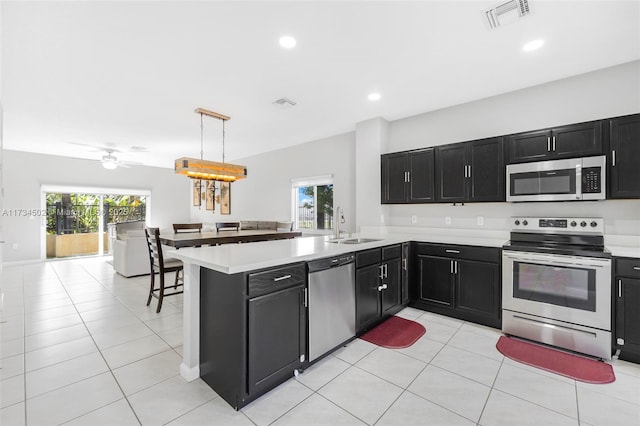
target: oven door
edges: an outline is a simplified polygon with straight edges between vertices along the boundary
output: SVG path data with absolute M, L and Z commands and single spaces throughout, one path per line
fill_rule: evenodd
M 609 331 L 611 327 L 611 259 L 535 253 L 503 250 L 503 308 L 509 310 Z
M 507 165 L 507 188 L 506 198 L 508 202 L 527 201 L 553 201 L 582 200 L 581 176 L 582 172 L 582 158 L 558 160 L 519 164 Z

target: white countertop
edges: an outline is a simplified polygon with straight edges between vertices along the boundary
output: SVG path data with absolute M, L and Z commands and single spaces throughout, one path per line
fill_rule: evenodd
M 329 242 L 330 237 L 324 236 L 302 237 L 291 239 L 242 244 L 224 244 L 219 246 L 182 248 L 178 250 L 168 251 L 166 255 L 180 259 L 186 263 L 191 263 L 224 273 L 231 274 L 249 271 L 292 263 L 306 261 L 363 250 L 411 241 L 469 245 L 492 247 L 501 247 L 507 240 L 500 238 L 488 238 L 440 235 L 431 236 L 416 234 L 387 234 L 360 235 L 359 237 L 375 238 L 379 241 L 356 244 L 343 244 Z

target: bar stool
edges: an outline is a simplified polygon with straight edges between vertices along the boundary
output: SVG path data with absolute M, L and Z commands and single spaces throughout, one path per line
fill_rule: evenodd
M 182 261 L 175 259 L 169 259 L 165 262 L 160 241 L 159 232 L 159 228 L 145 228 L 145 234 L 149 251 L 151 277 L 149 294 L 146 306 L 150 304 L 152 297 L 158 298 L 158 304 L 156 312 L 159 313 L 161 309 L 164 297 L 183 293 L 183 290 L 177 291 L 177 289 L 183 287 L 184 282 Z M 165 287 L 165 273 L 175 272 L 174 285 Z M 155 273 L 159 273 L 160 282 L 158 287 L 155 286 Z M 175 291 L 169 293 L 165 293 L 165 289 L 174 289 Z

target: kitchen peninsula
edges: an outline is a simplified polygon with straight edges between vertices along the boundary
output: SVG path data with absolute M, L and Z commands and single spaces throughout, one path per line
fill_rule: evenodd
M 383 247 L 396 246 L 412 241 L 476 244 L 496 250 L 506 241 L 501 234 L 483 238 L 472 238 L 463 235 L 401 234 L 372 235 L 373 240 L 351 244 L 331 242 L 328 237 L 309 237 L 245 244 L 231 244 L 209 247 L 187 247 L 170 253 L 185 263 L 183 359 L 180 369 L 181 375 L 188 381 L 194 380 L 200 376 L 233 406 L 239 408 L 262 394 L 275 385 L 272 380 L 265 388 L 247 378 L 252 374 L 246 371 L 252 363 L 246 347 L 247 338 L 246 331 L 231 333 L 229 329 L 238 330 L 238 323 L 247 321 L 247 305 L 250 297 L 265 295 L 265 291 L 260 289 L 254 293 L 249 288 L 252 280 L 260 286 L 260 281 L 272 283 L 287 279 L 292 281 L 287 289 L 291 289 L 290 301 L 306 298 L 306 261 L 353 253 L 366 253 L 378 251 Z M 201 358 L 212 346 L 218 351 L 234 350 L 235 362 L 220 374 L 229 376 L 213 386 L 206 376 L 213 363 Z M 230 381 L 237 380 L 234 371 L 239 371 L 248 387 L 255 385 L 256 394 L 240 400 L 237 396 L 225 397 Z M 208 339 L 201 334 L 201 323 L 215 331 L 216 336 L 225 336 L 221 341 L 205 341 L 207 347 L 201 347 L 201 338 Z M 212 321 L 214 309 L 225 310 L 224 321 Z M 305 364 L 306 359 L 303 355 L 299 360 L 301 365 Z M 211 293 L 211 288 L 215 288 L 215 298 Z M 306 322 L 299 327 L 306 330 Z M 300 354 L 306 354 L 303 347 Z

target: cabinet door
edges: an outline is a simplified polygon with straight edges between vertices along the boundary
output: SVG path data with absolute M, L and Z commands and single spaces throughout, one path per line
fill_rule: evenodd
M 465 195 L 465 148 L 465 144 L 456 144 L 452 145 L 442 146 L 436 148 L 436 195 L 438 201 L 453 202 L 464 201 Z
M 409 288 L 409 251 L 410 243 L 403 243 L 402 246 L 401 271 L 401 304 L 406 304 L 410 301 Z
M 464 260 L 458 260 L 454 266 L 455 280 L 455 308 L 466 316 L 470 320 L 497 327 L 500 327 L 501 301 L 501 272 L 497 264 Z
M 298 286 L 250 299 L 248 303 L 248 391 L 250 395 L 267 389 L 285 377 L 291 375 L 293 371 L 301 365 L 300 358 L 305 353 L 306 341 L 306 309 L 304 305 L 304 286 Z
M 616 282 L 617 288 L 616 311 L 616 339 L 619 347 L 624 355 L 626 351 L 634 353 L 636 360 L 640 355 L 640 308 L 640 279 L 624 278 L 617 278 Z
M 380 265 L 376 264 L 361 268 L 356 269 L 356 330 L 360 332 L 379 318 L 381 313 L 380 302 L 380 293 L 378 289 L 380 281 Z
M 396 153 L 381 156 L 382 171 L 381 169 L 382 185 L 381 183 L 382 198 L 381 202 L 384 204 L 391 203 L 406 203 L 407 171 L 408 171 L 407 162 L 407 153 Z
M 545 160 L 551 157 L 551 130 L 539 130 L 537 131 L 527 132 L 509 136 L 507 140 L 509 156 L 509 163 L 518 163 Z
M 453 288 L 452 284 L 453 260 L 446 258 L 427 256 L 418 256 L 419 279 L 420 293 L 420 300 L 441 306 L 453 308 Z
M 434 191 L 434 149 L 427 149 L 408 153 L 409 173 L 409 180 L 408 201 L 414 203 L 435 202 Z
M 386 314 L 401 303 L 401 259 L 397 258 L 385 262 L 383 265 L 385 265 L 386 275 L 382 282 L 383 286 L 386 285 L 386 289 L 381 291 L 382 314 Z
M 593 155 L 600 155 L 603 153 L 602 146 L 602 123 L 599 121 L 564 126 L 552 129 L 552 141 L 551 145 L 552 155 L 555 158 L 568 158 Z
M 504 201 L 506 197 L 504 156 L 503 143 L 503 137 L 494 138 L 481 140 L 468 143 L 468 162 L 470 169 L 468 174 L 467 199 L 470 201 Z
M 609 164 L 609 198 L 640 198 L 640 114 L 634 115 L 611 120 L 610 125 L 610 151 L 608 160 Z

